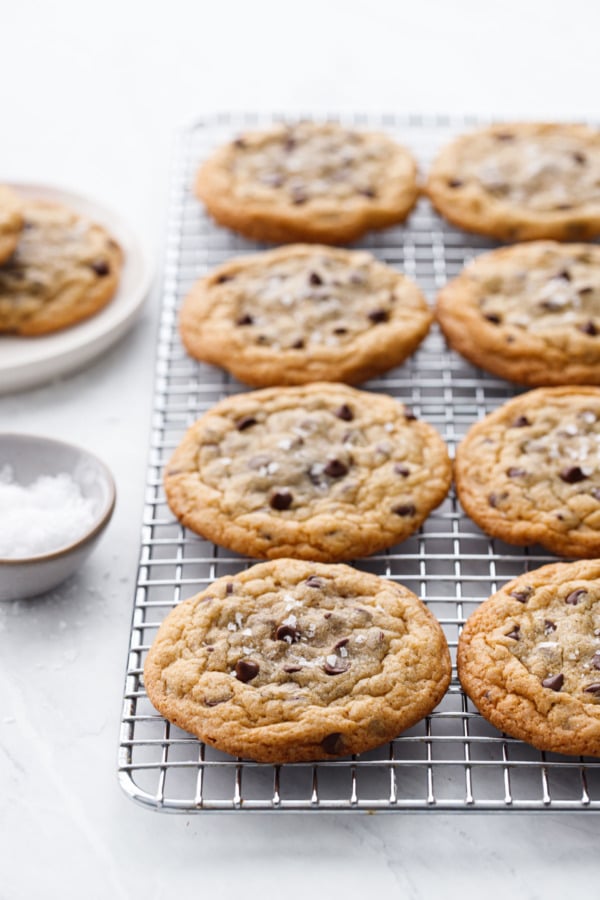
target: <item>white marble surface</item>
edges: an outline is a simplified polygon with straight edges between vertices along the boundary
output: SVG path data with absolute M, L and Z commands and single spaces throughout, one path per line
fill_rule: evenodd
M 359 898 L 373 891 L 404 897 L 552 898 L 570 892 L 592 897 L 597 869 L 598 816 L 358 816 L 164 816 L 136 807 L 120 792 L 115 775 L 119 716 L 139 534 L 151 396 L 158 296 L 156 290 L 139 325 L 99 363 L 61 383 L 0 399 L 0 429 L 28 431 L 75 441 L 97 452 L 114 471 L 119 489 L 118 507 L 107 536 L 76 579 L 41 600 L 0 605 L 0 900 L 179 897 L 186 891 L 220 898 L 280 893 L 292 900 L 310 893 Z M 0 97 L 1 105 L 0 178 L 51 181 L 92 195 L 123 212 L 160 261 L 172 128 L 190 116 L 220 109 L 306 110 L 323 108 L 558 116 L 597 116 L 599 7 L 584 0 L 554 3 L 508 0 L 499 5 L 468 0 L 417 2 L 231 2 L 131 2 L 104 0 L 103 4 L 0 2 Z

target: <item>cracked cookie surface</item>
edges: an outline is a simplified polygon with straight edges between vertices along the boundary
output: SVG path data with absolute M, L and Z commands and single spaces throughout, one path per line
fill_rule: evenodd
M 382 228 L 404 220 L 417 200 L 416 165 L 411 153 L 385 134 L 359 131 L 336 124 L 304 121 L 291 125 L 280 125 L 267 130 L 249 132 L 217 150 L 200 168 L 195 183 L 196 194 L 216 221 L 251 238 L 275 242 L 306 241 L 328 243 L 344 243 L 355 239 L 368 230 Z
M 585 240 L 600 233 L 600 131 L 584 125 L 559 123 L 520 123 L 497 124 L 459 137 L 441 150 L 429 173 L 426 191 L 437 211 L 454 224 L 467 230 L 510 241 L 543 239 L 570 240 Z
M 455 478 L 458 496 L 467 514 L 491 536 L 519 545 L 538 543 L 554 553 L 565 556 L 591 557 L 600 556 L 600 387 L 564 388 L 540 388 L 513 399 L 472 427 L 457 449 L 455 465 Z
M 302 384 L 321 380 L 359 382 L 398 365 L 416 348 L 428 331 L 432 316 L 419 288 L 408 278 L 364 252 L 310 245 L 295 245 L 230 261 L 197 283 L 184 302 L 180 318 L 180 333 L 187 350 L 196 358 L 224 367 L 240 380 L 257 387 L 279 384 Z
M 94 314 L 109 302 L 117 289 L 123 254 L 118 245 L 102 227 L 85 219 L 66 207 L 56 203 L 28 201 L 23 204 L 24 228 L 17 249 L 0 270 L 0 331 L 28 335 L 45 334 L 71 325 Z
M 343 565 L 333 566 L 287 559 L 257 565 L 233 577 L 222 577 L 204 591 L 174 608 L 160 628 L 143 667 L 145 687 L 153 705 L 169 720 L 224 752 L 272 763 L 315 760 L 363 752 L 386 742 L 427 715 L 442 700 L 450 680 L 451 666 L 447 644 L 440 625 L 420 600 L 405 587 Z
M 393 398 L 332 383 L 318 383 L 300 387 L 274 388 L 237 395 L 218 403 L 189 429 L 165 468 L 164 485 L 169 506 L 182 523 L 206 538 L 235 551 L 260 558 L 292 557 L 334 562 L 377 551 L 409 537 L 444 498 L 450 485 L 451 466 L 445 444 L 433 427 L 416 419 L 411 411 Z
M 450 345 L 475 365 L 514 382 L 530 386 L 561 384 L 600 384 L 600 247 L 592 244 L 563 244 L 555 242 L 533 242 L 496 250 L 479 256 L 441 290 L 437 300 L 436 315 L 443 332 Z
M 7 186 L 0 184 L 0 264 L 4 263 L 14 251 L 18 243 L 23 226 L 22 203 L 17 194 Z
M 482 604 L 469 618 L 460 637 L 458 647 L 458 672 L 463 687 L 484 717 L 499 729 L 540 749 L 569 754 L 600 756 L 600 560 L 550 565 L 520 576 Z

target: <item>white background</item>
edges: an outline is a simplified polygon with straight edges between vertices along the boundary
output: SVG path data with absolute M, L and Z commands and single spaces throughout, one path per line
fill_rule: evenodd
M 597 893 L 597 816 L 266 816 L 167 817 L 136 807 L 119 791 L 115 776 L 118 727 L 141 514 L 151 398 L 158 295 L 155 291 L 138 326 L 103 360 L 61 383 L 0 399 L 0 430 L 30 431 L 73 441 L 96 451 L 115 472 L 120 500 L 107 536 L 78 577 L 45 599 L 0 606 L 0 900 L 130 898 L 149 900 L 190 895 L 230 898 L 283 895 L 290 900 L 307 895 L 359 898 L 379 892 L 404 898 L 458 897 L 543 898 Z M 324 109 L 529 116 L 537 118 L 600 117 L 598 104 L 600 9 L 592 0 L 487 3 L 474 0 L 394 2 L 287 2 L 182 2 L 41 2 L 0 0 L 0 180 L 48 181 L 90 194 L 127 217 L 160 266 L 172 129 L 192 116 L 219 110 L 307 111 Z

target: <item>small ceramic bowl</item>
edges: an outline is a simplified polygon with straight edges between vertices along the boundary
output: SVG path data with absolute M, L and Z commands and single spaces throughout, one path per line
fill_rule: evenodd
M 95 521 L 77 540 L 55 551 L 30 557 L 0 558 L 0 600 L 12 600 L 29 598 L 51 590 L 75 572 L 92 550 L 111 518 L 116 500 L 115 484 L 109 469 L 98 459 L 86 450 L 64 442 L 43 437 L 21 434 L 0 433 L 0 467 L 10 466 L 16 484 L 27 485 L 43 475 L 53 476 L 67 472 L 77 483 L 82 495 L 95 501 Z

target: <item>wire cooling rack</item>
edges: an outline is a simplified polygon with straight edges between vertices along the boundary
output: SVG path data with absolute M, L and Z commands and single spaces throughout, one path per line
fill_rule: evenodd
M 251 562 L 203 540 L 181 527 L 167 507 L 161 483 L 163 466 L 190 423 L 222 398 L 245 389 L 222 371 L 188 358 L 178 338 L 176 319 L 180 303 L 196 279 L 234 254 L 256 251 L 260 247 L 210 223 L 190 190 L 197 166 L 212 149 L 244 129 L 283 120 L 285 116 L 223 115 L 193 123 L 180 131 L 171 186 L 153 417 L 140 557 L 125 688 L 118 773 L 124 790 L 133 798 L 150 807 L 171 812 L 268 810 L 395 811 L 600 810 L 600 760 L 539 752 L 494 730 L 477 712 L 460 688 L 454 667 L 451 688 L 437 709 L 421 722 L 378 750 L 345 759 L 311 764 L 264 765 L 230 757 L 207 746 L 165 721 L 148 702 L 143 685 L 143 660 L 161 622 L 175 604 L 202 589 L 218 577 L 237 573 Z M 443 625 L 454 661 L 459 629 L 474 608 L 510 578 L 555 559 L 536 548 L 519 549 L 488 538 L 462 513 L 453 492 L 413 537 L 386 552 L 354 562 L 357 567 L 403 583 L 422 598 Z M 514 388 L 477 370 L 449 351 L 436 328 L 409 362 L 364 387 L 396 396 L 441 432 L 451 451 L 470 425 L 513 395 Z M 417 281 L 429 298 L 471 258 L 494 244 L 462 233 L 443 222 L 423 200 L 405 225 L 369 235 L 358 244 Z M 384 129 L 411 147 L 424 169 L 438 147 L 456 133 L 478 124 L 482 120 L 358 115 L 332 118 L 352 125 Z

